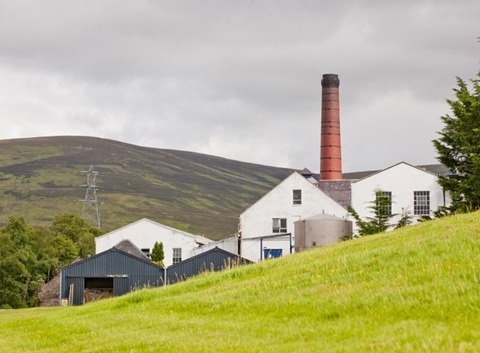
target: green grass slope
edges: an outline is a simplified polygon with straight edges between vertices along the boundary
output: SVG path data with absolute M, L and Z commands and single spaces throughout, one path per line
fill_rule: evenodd
M 239 215 L 292 172 L 293 170 L 236 161 L 192 152 L 141 147 L 116 141 L 97 138 L 76 136 L 58 136 L 8 140 L 0 140 L 0 226 L 6 224 L 9 216 L 23 216 L 28 224 L 49 226 L 56 215 L 66 213 L 81 215 L 85 193 L 86 175 L 81 173 L 93 165 L 98 173 L 97 182 L 103 228 L 110 231 L 145 217 L 164 224 L 197 234 L 202 234 L 213 239 L 225 238 L 237 232 Z
M 480 212 L 423 223 L 388 233 L 358 239 L 282 258 L 219 273 L 208 273 L 169 287 L 143 290 L 123 296 L 78 307 L 0 311 L 0 352 L 297 352 L 480 352 Z

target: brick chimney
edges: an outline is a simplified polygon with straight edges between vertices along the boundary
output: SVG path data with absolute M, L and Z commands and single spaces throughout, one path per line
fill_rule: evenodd
M 341 141 L 340 126 L 339 103 L 339 79 L 337 74 L 324 74 L 321 82 L 322 86 L 322 103 L 321 126 L 321 138 L 320 161 L 320 180 L 342 180 Z

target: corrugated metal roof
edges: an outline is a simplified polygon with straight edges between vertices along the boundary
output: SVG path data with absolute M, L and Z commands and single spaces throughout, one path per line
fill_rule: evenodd
M 121 281 L 114 281 L 114 294 L 121 295 L 134 288 L 141 288 L 147 286 L 160 286 L 164 284 L 164 268 L 153 263 L 146 259 L 138 257 L 117 248 L 113 248 L 62 268 L 61 273 L 61 298 L 68 298 L 69 292 L 69 283 L 75 282 L 75 305 L 81 304 L 81 298 L 83 294 L 83 287 L 87 278 L 125 278 L 129 280 Z M 116 287 L 121 284 L 121 287 Z
M 167 274 L 167 279 L 170 284 L 195 276 L 206 271 L 216 271 L 242 264 L 250 264 L 252 262 L 222 249 L 215 247 L 215 248 L 187 259 L 183 261 L 168 267 L 166 272 Z

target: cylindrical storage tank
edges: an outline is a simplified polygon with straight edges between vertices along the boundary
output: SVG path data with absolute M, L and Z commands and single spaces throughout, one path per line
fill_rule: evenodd
M 326 214 L 319 215 L 295 222 L 295 251 L 301 251 L 310 248 L 329 245 L 341 241 L 346 236 L 350 236 L 351 238 L 353 226 L 352 222 L 339 217 Z M 301 234 L 299 241 L 297 244 L 297 234 Z
M 305 232 L 305 220 L 302 220 L 294 222 L 294 232 L 295 236 L 294 243 L 295 252 L 300 252 L 306 249 Z

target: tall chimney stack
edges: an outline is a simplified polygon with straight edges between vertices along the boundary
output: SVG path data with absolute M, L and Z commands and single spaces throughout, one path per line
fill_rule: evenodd
M 321 126 L 321 139 L 320 162 L 320 180 L 342 180 L 341 141 L 340 126 L 339 103 L 339 79 L 337 74 L 324 74 L 321 82 L 322 86 L 322 103 Z

